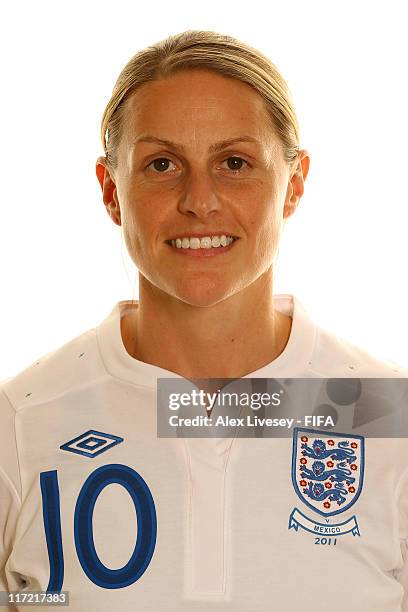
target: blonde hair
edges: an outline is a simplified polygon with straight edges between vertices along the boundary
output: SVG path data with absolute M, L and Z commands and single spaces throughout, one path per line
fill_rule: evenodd
M 168 76 L 180 70 L 193 69 L 207 69 L 238 80 L 252 86 L 264 99 L 271 125 L 281 142 L 285 161 L 291 166 L 296 162 L 299 149 L 300 131 L 288 85 L 273 63 L 257 50 L 230 36 L 210 31 L 189 30 L 167 38 L 140 51 L 131 58 L 119 74 L 110 99 L 103 114 L 101 126 L 101 138 L 108 165 L 113 171 L 117 166 L 117 150 L 121 139 L 124 120 L 125 103 L 134 92 L 144 84 Z

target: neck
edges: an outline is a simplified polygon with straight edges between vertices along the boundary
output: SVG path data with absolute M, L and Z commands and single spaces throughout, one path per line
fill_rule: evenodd
M 121 323 L 123 340 L 128 353 L 138 360 L 172 371 L 186 378 L 239 378 L 257 370 L 277 358 L 287 344 L 291 327 L 291 318 L 275 310 L 273 306 L 272 275 L 271 269 L 245 289 L 211 307 L 194 307 L 159 290 L 139 274 L 139 287 L 140 295 L 138 307 L 132 314 L 123 318 Z

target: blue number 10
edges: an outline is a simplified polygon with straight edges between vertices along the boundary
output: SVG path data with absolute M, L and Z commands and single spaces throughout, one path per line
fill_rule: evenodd
M 89 475 L 81 489 L 75 506 L 74 527 L 75 546 L 80 564 L 90 580 L 100 587 L 112 589 L 125 587 L 137 581 L 143 574 L 150 563 L 155 548 L 157 531 L 157 520 L 154 502 L 149 488 L 141 476 L 134 469 L 122 464 L 108 464 L 98 468 Z M 112 483 L 119 484 L 126 488 L 132 499 L 136 510 L 137 520 L 137 538 L 134 550 L 129 560 L 121 569 L 108 569 L 99 559 L 94 546 L 92 518 L 96 501 L 103 488 Z M 47 592 L 59 592 L 62 588 L 64 577 L 64 562 L 61 529 L 60 506 L 57 470 L 40 473 L 40 483 L 42 496 L 44 525 L 50 566 L 50 576 Z

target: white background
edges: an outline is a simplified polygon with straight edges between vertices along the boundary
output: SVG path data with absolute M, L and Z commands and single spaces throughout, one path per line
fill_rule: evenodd
M 203 1 L 183 4 L 173 1 L 133 2 L 72 2 L 65 3 L 46 1 L 6 3 L 2 8 L 1 63 L 1 209 L 0 242 L 1 256 L 0 379 L 10 376 L 104 319 L 118 300 L 137 298 L 137 274 L 122 242 L 121 231 L 106 214 L 95 172 L 96 157 L 103 153 L 99 135 L 101 118 L 118 74 L 130 57 L 144 46 L 187 29 L 210 29 L 235 36 L 266 53 L 281 71 L 292 92 L 301 128 L 301 146 L 311 153 L 311 166 L 300 207 L 289 223 L 281 244 L 274 293 L 295 293 L 316 322 L 379 356 L 408 367 L 407 219 L 407 65 L 408 49 L 403 2 L 346 1 L 335 3 L 324 0 L 261 3 L 256 0 Z

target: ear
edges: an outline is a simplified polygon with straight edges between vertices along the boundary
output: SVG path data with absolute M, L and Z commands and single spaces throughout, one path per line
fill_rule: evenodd
M 299 151 L 298 158 L 296 165 L 291 172 L 283 212 L 283 218 L 286 219 L 294 213 L 304 192 L 304 181 L 305 181 L 309 171 L 310 161 L 310 154 L 304 149 Z
M 118 199 L 116 186 L 108 168 L 106 157 L 101 156 L 97 158 L 96 165 L 96 174 L 102 189 L 103 195 L 103 201 L 107 212 L 116 225 L 121 225 L 121 213 Z

